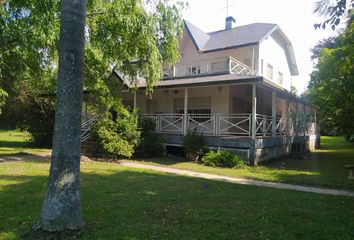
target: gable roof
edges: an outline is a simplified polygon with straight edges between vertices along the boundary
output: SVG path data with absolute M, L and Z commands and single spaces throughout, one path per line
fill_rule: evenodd
M 198 28 L 194 25 L 186 21 L 184 21 L 185 27 L 186 25 L 185 29 L 187 30 L 191 37 L 199 52 L 205 46 L 210 39 L 211 38 L 210 35 L 204 32 Z
M 274 31 L 277 26 L 276 24 L 258 23 L 246 25 L 227 30 L 224 30 L 210 33 L 212 37 L 208 43 L 204 46 L 206 51 L 210 50 L 223 49 L 233 47 L 248 45 L 252 45 L 256 44 L 260 42 Z
M 288 61 L 289 68 L 292 75 L 298 75 L 298 70 L 291 42 L 277 24 L 265 23 L 256 23 L 240 26 L 235 28 L 206 33 L 194 25 L 185 20 L 184 19 L 185 28 L 190 36 L 195 46 L 200 53 L 204 53 L 248 46 L 260 44 L 261 42 L 274 33 L 281 38 L 284 45 L 286 57 Z
M 223 30 L 207 33 L 204 32 L 200 29 L 194 25 L 185 20 L 184 19 L 185 26 L 187 31 L 190 35 L 199 52 L 200 51 L 203 52 L 215 51 L 227 48 L 240 47 L 247 45 L 251 45 L 258 44 L 272 33 L 272 32 L 278 28 L 277 24 L 261 23 L 255 23 L 237 27 L 227 30 Z

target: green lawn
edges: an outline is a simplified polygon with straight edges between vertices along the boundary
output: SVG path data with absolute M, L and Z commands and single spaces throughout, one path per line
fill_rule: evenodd
M 166 166 L 175 168 L 228 176 L 289 183 L 345 189 L 354 191 L 354 180 L 347 178 L 348 174 L 348 170 L 343 167 L 348 164 L 354 164 L 354 145 L 345 141 L 344 137 L 331 137 L 321 136 L 321 148 L 312 153 L 308 154 L 303 157 L 283 159 L 255 167 L 248 167 L 241 169 L 230 169 L 210 167 L 192 162 L 186 162 L 183 158 L 169 157 L 161 158 L 139 159 L 143 163 Z M 31 148 L 29 141 L 29 133 L 18 131 L 0 131 L 0 156 L 5 155 L 23 153 L 41 154 L 46 153 L 50 153 L 50 149 L 45 149 Z
M 31 143 L 29 142 L 30 138 L 30 134 L 28 132 L 24 132 L 17 130 L 10 131 L 0 130 L 0 155 L 6 155 L 22 153 L 41 154 L 45 153 L 49 153 L 50 151 L 49 149 L 37 148 L 35 148 L 31 147 Z
M 82 206 L 87 228 L 82 232 L 76 235 L 74 239 L 214 239 L 294 239 L 311 240 L 315 239 L 344 240 L 354 239 L 354 199 L 349 197 L 339 197 L 308 193 L 251 186 L 245 186 L 211 181 L 123 167 L 113 163 L 82 163 Z M 0 239 L 18 239 L 30 230 L 40 211 L 46 187 L 49 163 L 37 160 L 24 162 L 0 162 Z M 65 235 L 62 239 L 71 239 Z
M 345 141 L 344 137 L 327 137 L 325 136 L 321 138 L 321 148 L 312 153 L 308 154 L 303 157 L 283 159 L 255 167 L 247 167 L 243 169 L 230 169 L 209 167 L 193 162 L 187 162 L 180 158 L 154 158 L 141 160 L 143 163 L 166 166 L 175 168 L 215 174 L 235 177 L 256 179 L 261 180 L 281 182 L 292 183 L 304 185 L 311 185 L 352 190 L 354 190 L 354 180 L 348 178 L 348 170 L 343 167 L 348 164 L 354 164 L 354 145 Z

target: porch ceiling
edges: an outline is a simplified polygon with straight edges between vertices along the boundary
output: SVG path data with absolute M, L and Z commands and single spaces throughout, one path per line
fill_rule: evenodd
M 232 74 L 221 74 L 223 75 L 203 76 L 198 76 L 194 77 L 182 78 L 168 80 L 164 80 L 159 82 L 156 87 L 158 89 L 182 87 L 189 87 L 221 85 L 242 84 L 258 82 L 263 82 L 263 76 L 243 76 Z M 142 82 L 137 84 L 138 89 L 146 89 L 146 82 Z

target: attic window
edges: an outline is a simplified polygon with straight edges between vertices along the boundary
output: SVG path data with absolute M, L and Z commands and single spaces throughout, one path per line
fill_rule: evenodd
M 277 80 L 280 85 L 283 85 L 283 74 L 280 72 L 278 72 L 278 75 Z
M 201 74 L 201 70 L 200 66 L 191 66 L 190 69 L 190 75 L 197 75 Z
M 267 73 L 266 77 L 271 80 L 273 79 L 273 66 L 269 64 L 267 64 L 267 71 L 266 75 Z

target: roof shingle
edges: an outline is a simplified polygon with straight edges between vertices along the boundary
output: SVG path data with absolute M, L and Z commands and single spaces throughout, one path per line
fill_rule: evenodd
M 199 51 L 210 51 L 227 48 L 254 44 L 258 43 L 263 39 L 269 35 L 278 27 L 276 24 L 262 23 L 255 23 L 237 27 L 229 30 L 223 30 L 214 32 L 206 33 L 201 30 L 197 27 L 185 20 L 185 22 L 187 29 L 192 36 L 192 38 L 197 47 Z

